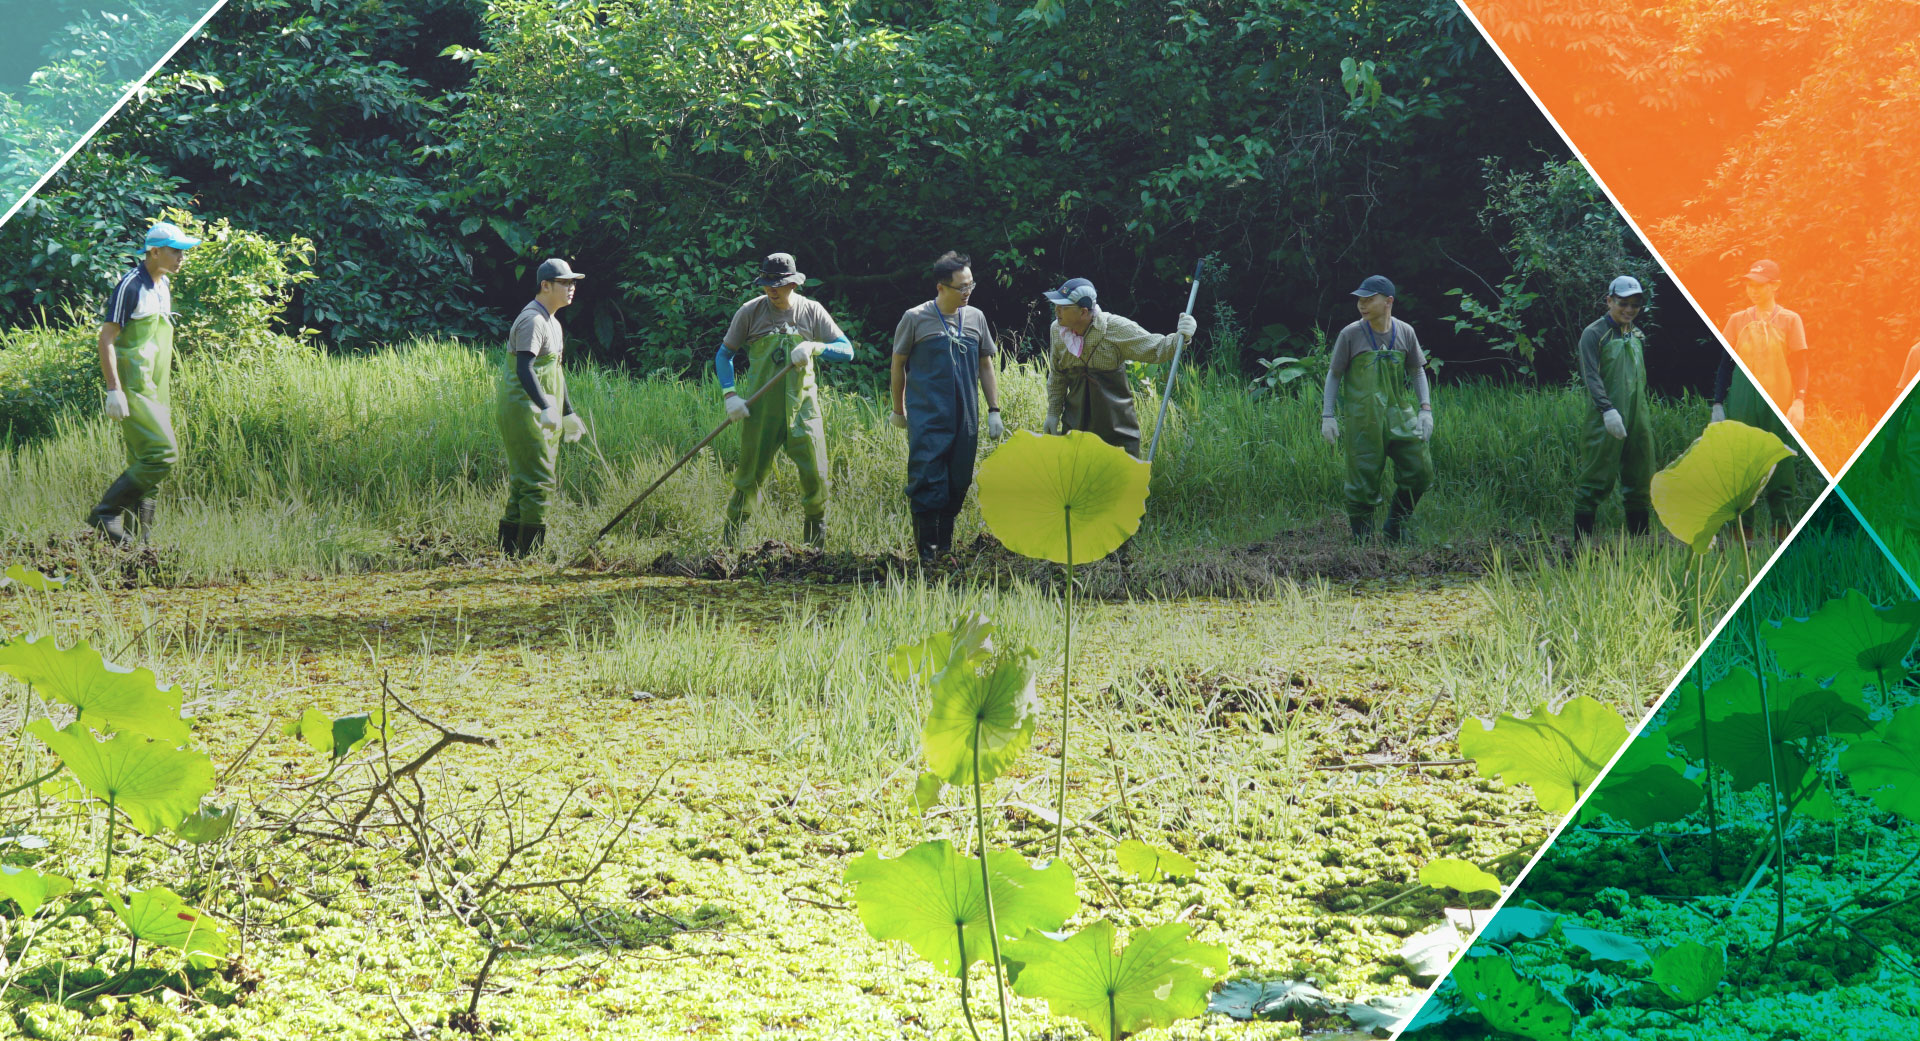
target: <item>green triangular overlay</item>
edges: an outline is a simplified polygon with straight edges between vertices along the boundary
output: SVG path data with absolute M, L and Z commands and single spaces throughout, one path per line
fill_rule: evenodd
M 1920 637 L 1920 593 L 1907 578 L 1920 564 L 1920 532 L 1903 511 L 1920 486 L 1920 453 L 1903 455 L 1883 485 L 1874 444 L 1817 509 L 1564 829 L 1515 885 L 1503 905 L 1406 1029 L 1409 1039 L 1553 1038 L 1580 1041 L 1651 1036 L 1672 1041 L 1797 1037 L 1880 1038 L 1920 1036 L 1920 684 L 1911 674 Z
M 4 224 L 126 100 L 144 82 L 227 1 L 210 0 L 5 0 L 0 47 L 0 225 Z

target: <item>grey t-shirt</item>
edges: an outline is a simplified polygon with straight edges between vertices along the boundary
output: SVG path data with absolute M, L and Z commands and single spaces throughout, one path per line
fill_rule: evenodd
M 549 355 L 559 358 L 563 352 L 563 333 L 558 319 L 536 300 L 528 303 L 516 317 L 509 333 L 508 346 L 512 353 L 530 353 L 538 357 Z
M 1343 328 L 1336 338 L 1323 395 L 1323 417 L 1333 417 L 1336 413 L 1338 387 L 1355 354 L 1378 349 L 1397 349 L 1404 352 L 1404 366 L 1420 407 L 1430 405 L 1429 389 L 1424 368 L 1425 356 L 1411 325 L 1397 318 L 1390 317 L 1388 334 L 1375 334 L 1366 320 L 1358 320 Z
M 769 297 L 762 295 L 748 301 L 739 308 L 731 321 L 723 339 L 724 345 L 731 351 L 737 353 L 745 349 L 746 345 L 766 335 L 791 333 L 800 335 L 807 339 L 824 343 L 842 339 L 845 335 L 823 305 L 816 301 L 802 296 L 796 291 L 789 298 L 789 308 L 783 312 L 774 308 Z
M 922 341 L 942 335 L 953 336 L 957 328 L 962 338 L 973 337 L 983 358 L 996 354 L 992 332 L 983 312 L 971 306 L 964 306 L 953 316 L 942 316 L 935 301 L 928 301 L 905 312 L 896 327 L 892 353 L 897 356 L 910 355 L 914 347 Z

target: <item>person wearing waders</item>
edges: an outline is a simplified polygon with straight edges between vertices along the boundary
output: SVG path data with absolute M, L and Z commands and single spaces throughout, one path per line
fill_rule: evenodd
M 1577 348 L 1579 368 L 1592 406 L 1584 419 L 1581 444 L 1582 466 L 1574 494 L 1573 528 L 1576 540 L 1593 534 L 1597 509 L 1618 482 L 1621 489 L 1627 534 L 1637 535 L 1650 531 L 1650 483 L 1653 472 L 1652 425 L 1646 390 L 1643 334 L 1635 325 L 1645 302 L 1643 286 L 1632 276 L 1622 275 L 1612 280 L 1606 300 L 1607 312 L 1584 329 Z
M 546 532 L 545 517 L 557 488 L 557 465 L 560 441 L 577 442 L 585 432 L 584 420 L 572 411 L 562 367 L 563 333 L 556 312 L 571 303 L 583 274 L 575 273 L 565 261 L 556 258 L 543 261 L 537 270 L 538 295 L 517 314 L 508 336 L 509 357 L 497 394 L 497 417 L 508 461 L 509 494 L 498 534 L 502 550 L 508 557 L 524 557 L 542 546 Z
M 1323 395 L 1322 437 L 1342 450 L 1346 461 L 1344 505 L 1354 539 L 1371 537 L 1375 512 L 1382 502 L 1385 465 L 1393 461 L 1395 488 L 1383 532 L 1392 541 L 1404 539 L 1410 517 L 1418 501 L 1432 483 L 1433 471 L 1429 446 L 1433 423 L 1424 352 L 1411 325 L 1392 316 L 1396 286 L 1383 275 L 1368 276 L 1353 292 L 1360 318 L 1342 329 L 1335 341 Z
M 764 294 L 743 304 L 734 315 L 715 360 L 727 416 L 741 424 L 740 458 L 725 515 L 723 542 L 730 547 L 758 502 L 760 488 L 778 452 L 784 451 L 795 465 L 800 486 L 805 545 L 814 550 L 824 550 L 828 460 L 814 361 L 822 357 L 842 362 L 853 358 L 853 346 L 821 303 L 800 295 L 795 288 L 806 281 L 791 254 L 775 253 L 764 258 L 756 283 Z M 780 387 L 761 395 L 749 409 L 746 401 L 790 362 L 793 366 Z M 749 369 L 736 390 L 735 359 L 744 354 Z
M 186 252 L 202 240 L 188 237 L 175 225 L 163 222 L 154 224 L 144 239 L 142 261 L 120 279 L 107 302 L 96 342 L 105 389 L 105 414 L 120 423 L 128 464 L 89 513 L 89 524 L 122 549 L 134 541 L 125 524 L 128 513 L 134 517 L 141 538 L 151 537 L 158 486 L 178 460 L 178 441 L 171 421 L 170 386 L 174 325 L 169 276 L 180 269 Z
M 979 434 L 979 395 L 985 392 L 988 437 L 998 440 L 1004 433 L 994 361 L 995 342 L 984 313 L 967 304 L 975 287 L 968 256 L 950 251 L 935 261 L 931 271 L 935 284 L 935 298 L 906 311 L 895 328 L 890 383 L 893 425 L 908 431 L 908 469 L 906 490 L 910 504 L 915 548 L 921 564 L 929 564 L 952 549 L 953 527 L 973 477 Z
M 1152 334 L 1133 321 L 1099 308 L 1096 287 L 1085 278 L 1072 278 L 1044 295 L 1056 313 L 1049 332 L 1048 404 L 1044 430 L 1049 434 L 1063 434 L 1072 430 L 1087 431 L 1139 458 L 1140 430 L 1131 389 L 1124 367 L 1125 362 L 1162 363 L 1172 360 L 1177 346 L 1193 337 L 1198 325 L 1192 315 L 1181 313 L 1174 334 Z
M 1772 260 L 1759 260 L 1743 277 L 1744 290 L 1751 306 L 1732 315 L 1722 331 L 1728 344 L 1760 381 L 1759 389 L 1734 362 L 1732 354 L 1723 357 L 1718 367 L 1712 399 L 1711 423 L 1731 419 L 1773 433 L 1790 446 L 1795 440 L 1769 405 L 1769 399 L 1786 410 L 1788 422 L 1797 428 L 1803 423 L 1808 371 L 1808 351 L 1802 317 L 1779 305 L 1776 298 L 1782 271 Z M 1782 541 L 1791 527 L 1786 508 L 1796 479 L 1792 458 L 1778 465 L 1763 492 L 1776 541 Z M 1744 517 L 1748 531 L 1755 531 L 1751 508 Z

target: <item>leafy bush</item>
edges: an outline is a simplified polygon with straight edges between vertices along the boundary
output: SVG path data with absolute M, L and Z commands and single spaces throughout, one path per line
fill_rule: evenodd
M 25 441 L 51 434 L 57 414 L 92 403 L 101 389 L 92 330 L 77 326 L 59 329 L 43 327 L 21 330 L 0 330 L 0 443 Z
M 269 352 L 302 348 L 306 341 L 281 335 L 276 330 L 296 285 L 313 279 L 314 243 L 300 235 L 279 242 L 258 233 L 233 227 L 224 217 L 208 225 L 182 210 L 167 210 L 162 217 L 179 225 L 188 235 L 204 241 L 192 250 L 173 282 L 173 302 L 180 316 L 175 345 L 183 353 L 218 353 L 225 362 L 244 362 Z

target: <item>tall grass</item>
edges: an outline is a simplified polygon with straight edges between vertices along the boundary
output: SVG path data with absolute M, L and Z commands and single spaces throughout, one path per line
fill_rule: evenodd
M 268 358 L 242 371 L 197 358 L 184 359 L 174 382 L 183 460 L 161 494 L 158 539 L 181 582 L 246 574 L 344 573 L 489 552 L 506 479 L 492 407 L 502 356 L 451 342 L 421 341 L 373 354 Z M 1318 439 L 1318 391 L 1306 387 L 1254 402 L 1239 381 L 1198 369 L 1183 381 L 1156 467 L 1149 512 L 1136 548 L 1149 558 L 1249 542 L 1302 526 L 1337 527 L 1342 470 L 1339 455 Z M 1505 534 L 1564 528 L 1576 465 L 1582 398 L 1578 391 L 1475 384 L 1437 390 L 1436 487 L 1420 507 L 1420 542 L 1471 545 Z M 723 418 L 714 383 L 641 378 L 570 361 L 570 387 L 592 435 L 561 453 L 562 494 L 549 520 L 554 554 L 569 552 Z M 60 412 L 45 435 L 0 447 L 0 555 L 37 557 L 83 529 L 83 514 L 122 465 L 122 449 L 112 424 L 90 410 Z M 903 439 L 870 397 L 829 387 L 824 398 L 831 464 L 830 549 L 872 554 L 908 548 Z M 654 495 L 606 546 L 616 559 L 647 560 L 664 551 L 701 555 L 715 548 L 739 439 L 729 430 Z M 742 537 L 798 539 L 798 491 L 789 466 L 776 464 L 761 509 Z M 1013 429 L 1036 429 L 1044 408 L 1044 377 L 1018 365 L 1001 377 L 1006 418 Z M 1704 405 L 1693 399 L 1656 405 L 1656 451 L 1662 461 L 1677 455 L 1705 420 Z M 970 504 L 957 530 L 981 530 Z

